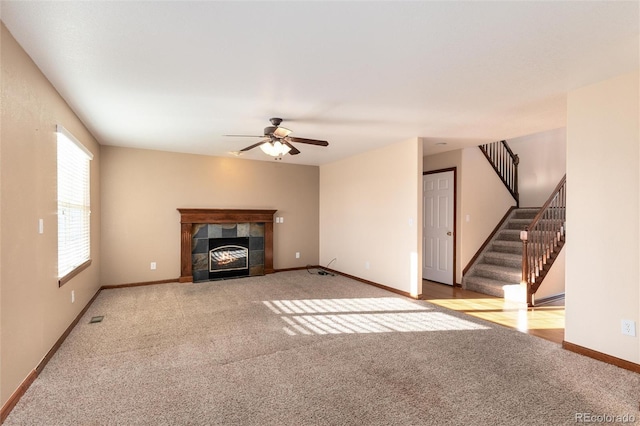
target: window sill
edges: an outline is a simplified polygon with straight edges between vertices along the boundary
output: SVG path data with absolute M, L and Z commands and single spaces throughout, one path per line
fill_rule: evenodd
M 90 259 L 80 265 L 62 277 L 60 277 L 58 282 L 60 287 L 62 286 L 82 271 L 88 268 L 91 264 L 92 260 Z

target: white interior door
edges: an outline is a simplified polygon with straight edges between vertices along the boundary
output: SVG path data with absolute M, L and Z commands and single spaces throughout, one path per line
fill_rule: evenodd
M 432 281 L 453 285 L 454 216 L 454 171 L 446 171 L 441 173 L 428 174 L 423 176 L 423 271 L 423 278 Z

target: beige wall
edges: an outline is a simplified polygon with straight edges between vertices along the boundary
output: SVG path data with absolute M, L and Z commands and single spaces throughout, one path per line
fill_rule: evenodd
M 538 300 L 549 297 L 560 295 L 565 293 L 565 282 L 566 260 L 566 254 L 567 250 L 564 246 L 554 261 L 552 266 L 544 278 L 543 282 L 535 295 L 535 299 Z
M 2 405 L 47 353 L 99 288 L 100 252 L 100 204 L 99 193 L 100 147 L 76 116 L 2 24 L 1 28 L 0 71 L 2 110 L 1 116 L 0 159 L 0 201 L 2 213 L 0 220 L 0 291 L 1 295 L 0 392 Z M 57 261 L 56 124 L 62 124 L 95 155 L 91 165 L 91 254 L 93 264 L 59 289 L 57 279 Z M 44 234 L 38 234 L 38 219 L 44 219 Z M 75 303 L 71 303 L 70 291 L 75 291 Z
M 333 258 L 338 259 L 330 265 L 333 269 L 416 295 L 421 293 L 421 257 L 422 143 L 415 138 L 329 164 L 320 167 L 320 263 L 326 266 Z
M 101 192 L 103 205 L 102 216 L 102 262 L 101 285 L 109 285 L 170 279 L 180 277 L 180 215 L 176 208 L 223 208 L 278 209 L 276 215 L 284 217 L 284 224 L 274 224 L 274 265 L 275 269 L 298 267 L 318 263 L 318 242 L 319 168 L 315 166 L 300 166 L 271 161 L 257 161 L 105 146 L 102 150 Z M 157 270 L 150 270 L 150 262 L 157 262 Z M 301 258 L 295 259 L 295 252 L 301 252 Z
M 507 141 L 512 150 L 519 156 L 520 160 L 518 171 L 519 176 L 518 181 L 521 207 L 541 207 L 546 201 L 566 172 L 566 128 L 560 128 L 512 139 Z
M 515 206 L 515 201 L 482 153 L 477 147 L 470 147 L 462 150 L 461 208 L 458 209 L 461 214 L 461 259 L 460 266 L 463 270 L 511 206 Z
M 424 157 L 423 166 L 423 172 L 432 171 L 455 167 L 456 169 L 456 205 L 458 210 L 456 213 L 456 265 L 454 265 L 456 272 L 456 283 L 461 283 L 462 279 L 461 250 L 462 246 L 462 216 L 460 213 L 460 208 L 462 204 L 462 190 L 461 186 L 462 180 L 462 150 L 455 150 L 438 154 L 430 155 Z
M 640 346 L 638 337 L 621 335 L 621 319 L 639 321 L 640 275 L 639 223 L 640 213 L 640 155 L 639 108 L 640 72 L 635 72 L 572 91 L 568 97 L 567 147 L 567 210 L 566 283 L 566 341 L 636 363 L 640 363 Z

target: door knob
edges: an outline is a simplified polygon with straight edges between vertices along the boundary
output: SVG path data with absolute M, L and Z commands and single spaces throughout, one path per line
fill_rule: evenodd
M 451 230 L 450 232 L 449 230 L 447 233 L 448 236 L 451 236 L 452 234 Z

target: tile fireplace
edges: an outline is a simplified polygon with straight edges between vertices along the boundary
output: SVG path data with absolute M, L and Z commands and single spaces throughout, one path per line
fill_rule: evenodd
M 262 275 L 273 272 L 273 215 L 277 210 L 211 209 L 188 209 L 178 208 L 181 215 L 181 267 L 180 282 L 192 282 L 207 281 L 241 276 Z

